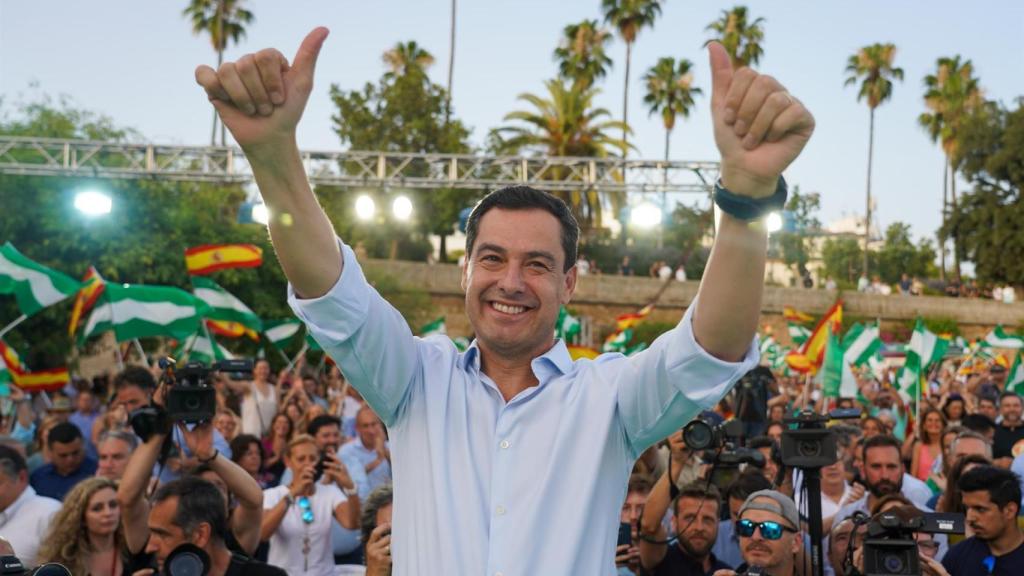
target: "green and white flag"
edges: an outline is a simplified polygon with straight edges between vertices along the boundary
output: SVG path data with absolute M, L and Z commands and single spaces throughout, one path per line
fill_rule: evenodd
M 201 330 L 184 341 L 175 352 L 175 359 L 180 363 L 187 361 L 198 361 L 208 364 L 226 359 L 233 359 L 235 356 L 214 340 L 213 335 L 208 335 L 205 330 Z
M 420 328 L 420 337 L 424 338 L 433 335 L 443 335 L 447 334 L 446 330 L 445 317 L 442 316 Z
M 999 325 L 986 336 L 985 341 L 988 345 L 992 347 L 1014 349 L 1019 349 L 1024 348 L 1024 337 L 1014 334 L 1008 334 L 1004 329 L 1002 325 Z
M 108 282 L 103 294 L 94 307 L 79 337 L 80 344 L 88 338 L 105 331 L 114 331 L 117 341 L 121 342 L 143 337 L 166 336 L 182 340 L 199 332 L 202 318 L 210 311 L 206 304 L 191 294 L 178 288 L 166 286 L 119 284 Z
M 812 332 L 807 328 L 792 322 L 788 322 L 788 333 L 793 343 L 798 347 L 804 343 Z
M 21 254 L 11 243 L 7 242 L 0 249 L 0 294 L 14 295 L 20 311 L 26 316 L 32 316 L 41 310 L 76 294 L 83 287 L 82 283 L 62 273 L 44 266 Z
M 949 344 L 948 340 L 938 337 L 933 333 L 926 329 L 922 319 L 918 318 L 916 322 L 910 343 L 906 346 L 906 361 L 898 376 L 897 380 L 900 393 L 906 400 L 915 399 L 919 393 L 918 387 L 925 376 L 930 366 L 940 361 L 943 357 Z
M 630 349 L 628 345 L 631 341 L 633 337 L 633 328 L 628 328 L 615 334 L 604 342 L 602 348 L 602 352 L 621 352 L 625 353 Z
M 844 358 L 847 363 L 860 367 L 867 363 L 882 347 L 882 342 L 879 337 L 879 330 L 877 325 L 864 325 L 857 323 L 851 327 L 843 338 L 842 343 L 845 350 Z
M 555 337 L 563 340 L 567 343 L 572 343 L 579 334 L 581 325 L 579 319 L 570 314 L 565 306 L 561 306 L 559 312 L 555 328 Z
M 272 344 L 279 348 L 286 346 L 302 327 L 302 322 L 297 319 L 288 319 L 284 320 L 268 321 L 263 324 L 263 333 Z
M 263 329 L 261 320 L 247 305 L 209 278 L 202 276 L 192 276 L 193 292 L 197 298 L 205 303 L 210 309 L 205 317 L 208 319 L 239 323 L 257 332 Z
M 1013 391 L 1019 394 L 1024 393 L 1024 362 L 1022 362 L 1022 352 L 1018 352 L 1015 357 L 1012 365 L 1007 376 L 1005 389 Z
M 844 349 L 837 334 L 829 327 L 822 365 L 819 372 L 821 379 L 823 396 L 828 397 L 839 397 L 841 393 L 841 383 L 844 370 L 849 372 L 849 367 L 844 358 Z

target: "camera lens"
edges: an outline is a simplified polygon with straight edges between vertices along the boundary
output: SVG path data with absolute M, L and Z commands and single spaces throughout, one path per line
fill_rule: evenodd
M 206 573 L 204 564 L 201 558 L 196 554 L 189 552 L 184 552 L 175 556 L 168 564 L 166 572 L 172 576 L 202 576 Z
M 886 573 L 893 574 L 902 574 L 904 571 L 905 564 L 901 554 L 885 554 L 882 559 L 882 564 Z
M 687 424 L 683 431 L 683 437 L 685 445 L 693 450 L 703 450 L 707 448 L 712 444 L 713 434 L 711 427 L 707 423 L 697 420 Z
M 197 411 L 201 406 L 201 400 L 198 396 L 192 395 L 188 395 L 184 400 L 183 404 L 186 410 L 193 411 Z
M 800 456 L 805 457 L 816 457 L 821 455 L 822 443 L 815 441 L 801 441 L 797 443 L 797 450 Z

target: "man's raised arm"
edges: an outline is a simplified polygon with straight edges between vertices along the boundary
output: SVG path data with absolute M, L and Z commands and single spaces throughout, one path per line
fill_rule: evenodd
M 199 66 L 195 73 L 197 82 L 203 87 L 225 125 L 245 152 L 270 215 L 269 228 L 277 256 L 288 279 L 299 296 L 309 299 L 323 295 L 336 283 L 341 274 L 342 260 L 333 227 L 317 201 L 310 187 L 296 142 L 296 128 L 312 91 L 316 60 L 329 31 L 321 26 L 305 37 L 291 65 L 277 49 L 267 49 L 244 56 L 237 61 L 225 63 L 216 71 L 208 66 Z

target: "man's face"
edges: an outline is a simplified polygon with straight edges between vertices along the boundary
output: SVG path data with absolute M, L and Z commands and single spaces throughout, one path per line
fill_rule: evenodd
M 865 460 L 864 464 L 865 480 L 868 488 L 876 498 L 899 492 L 901 488 L 903 470 L 899 450 L 891 446 L 876 446 L 865 451 Z
M 83 448 L 83 443 L 81 438 L 77 438 L 69 443 L 54 442 L 50 447 L 51 459 L 58 473 L 63 476 L 67 476 L 77 471 L 84 459 L 85 455 Z
M 122 388 L 117 392 L 117 404 L 123 405 L 128 412 L 138 409 L 149 404 L 149 397 L 145 391 L 138 387 L 129 385 Z
M 18 476 L 13 478 L 0 471 L 0 511 L 6 510 L 22 493 L 28 484 L 28 476 L 27 471 L 21 471 Z
M 1019 506 L 1006 506 L 1001 509 L 996 503 L 992 502 L 988 491 L 966 492 L 962 493 L 962 499 L 966 512 L 966 522 L 977 538 L 984 541 L 990 541 L 996 539 L 1009 529 L 1017 529 L 1016 516 Z
M 766 568 L 768 572 L 773 573 L 777 567 L 785 565 L 799 549 L 801 542 L 793 532 L 784 530 L 781 537 L 776 540 L 768 540 L 764 538 L 761 530 L 757 529 L 750 537 L 739 536 L 740 547 L 743 559 L 748 564 Z M 741 519 L 751 521 L 755 523 L 769 521 L 780 523 L 791 528 L 786 520 L 778 514 L 764 510 L 746 510 Z M 774 500 L 766 500 L 766 503 L 774 503 Z
M 303 378 L 303 384 L 304 390 L 308 396 L 319 396 L 317 393 L 317 383 L 315 379 L 311 378 Z
M 1003 423 L 1015 424 L 1020 423 L 1022 411 L 1022 405 L 1019 397 L 1011 396 L 1006 396 L 1001 400 L 1000 409 L 1003 419 Z
M 561 244 L 561 229 L 558 220 L 548 212 L 539 209 L 509 210 L 495 208 L 488 211 L 479 221 L 479 233 L 463 271 L 462 286 L 466 294 L 466 311 L 482 350 L 507 358 L 532 357 L 543 353 L 551 346 L 554 326 L 560 306 L 568 303 L 576 285 L 576 268 L 563 273 L 565 257 Z
M 696 559 L 706 558 L 717 538 L 718 524 L 718 501 L 693 497 L 681 497 L 677 504 L 677 514 L 674 520 L 675 529 L 679 535 L 679 544 L 689 557 Z
M 336 452 L 341 443 L 341 435 L 340 428 L 336 425 L 332 425 L 321 426 L 314 437 L 318 449 L 325 451 Z
M 829 561 L 833 568 L 834 574 L 843 574 L 842 564 L 849 545 L 854 526 L 853 522 L 849 520 L 844 520 L 832 529 L 829 541 L 829 549 L 828 553 Z
M 881 428 L 878 421 L 874 419 L 867 419 L 862 423 L 863 438 L 869 438 L 881 434 Z
M 997 418 L 998 410 L 994 402 L 989 399 L 981 399 L 978 404 L 977 412 L 986 416 L 995 421 Z
M 381 432 L 381 425 L 380 421 L 374 413 L 368 410 L 361 410 L 357 416 L 356 426 L 359 437 L 364 446 L 370 448 L 375 446 L 378 437 Z
M 103 477 L 113 480 L 121 480 L 128 461 L 131 451 L 130 445 L 125 441 L 114 437 L 107 439 L 99 445 L 97 449 L 99 460 L 96 476 Z
M 644 504 L 645 504 L 649 494 L 644 492 L 633 491 L 628 493 L 620 512 L 620 523 L 628 523 L 635 527 L 638 525 L 642 512 Z
M 976 438 L 961 438 L 953 444 L 951 455 L 951 465 L 955 465 L 962 458 L 967 455 L 974 454 L 988 456 L 988 445 L 983 441 Z
M 81 413 L 91 413 L 93 410 L 94 397 L 90 392 L 82 391 L 79 394 L 76 400 L 76 409 Z
M 229 414 L 221 413 L 216 416 L 214 420 L 214 426 L 226 440 L 234 439 L 237 426 L 235 420 Z
M 187 538 L 182 528 L 172 523 L 177 510 L 178 497 L 171 497 L 158 503 L 151 508 L 148 521 L 150 536 L 145 551 L 155 556 L 159 570 L 162 573 L 165 560 L 177 546 L 187 542 L 203 548 L 208 544 L 209 537 L 197 531 L 193 533 L 191 538 Z

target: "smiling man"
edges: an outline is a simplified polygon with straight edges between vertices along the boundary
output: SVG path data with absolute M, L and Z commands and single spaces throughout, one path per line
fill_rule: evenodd
M 446 338 L 415 338 L 403 317 L 368 284 L 352 251 L 337 236 L 311 190 L 296 143 L 295 130 L 312 89 L 315 63 L 328 31 L 319 27 L 306 37 L 292 63 L 272 48 L 226 63 L 217 70 L 200 65 L 195 76 L 247 156 L 271 216 L 269 225 L 277 256 L 290 282 L 289 304 L 389 429 L 394 479 L 393 559 L 395 574 L 613 574 L 617 519 L 633 461 L 646 449 L 719 400 L 758 360 L 754 336 L 760 312 L 766 250 L 765 214 L 780 208 L 787 192 L 780 174 L 801 152 L 815 126 L 811 114 L 774 79 L 745 68 L 733 70 L 727 53 L 718 43 L 709 46 L 713 78 L 712 115 L 721 161 L 721 179 L 714 195 L 723 214 L 698 297 L 677 326 L 636 356 L 606 355 L 592 361 L 572 361 L 564 342 L 552 338 L 559 307 L 569 302 L 576 288 L 578 227 L 567 205 L 549 194 L 523 186 L 502 189 L 485 197 L 469 216 L 462 282 L 466 311 L 477 339 L 463 354 Z

